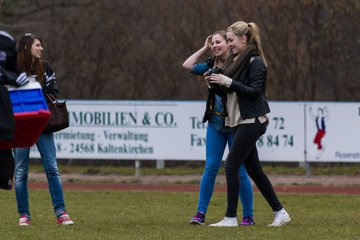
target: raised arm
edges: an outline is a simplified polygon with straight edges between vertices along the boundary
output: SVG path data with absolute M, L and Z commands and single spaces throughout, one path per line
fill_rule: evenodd
M 187 59 L 184 62 L 182 66 L 186 69 L 190 71 L 193 69 L 193 65 L 199 62 L 200 60 L 207 51 L 211 49 L 211 39 L 212 35 L 211 35 L 207 37 L 205 41 L 204 46 L 194 53 Z

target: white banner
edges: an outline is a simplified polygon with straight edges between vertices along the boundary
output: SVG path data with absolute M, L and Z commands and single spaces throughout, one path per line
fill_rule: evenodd
M 147 101 L 68 101 L 68 109 L 70 113 L 70 128 L 54 134 L 57 144 L 57 158 L 86 159 L 139 159 L 143 160 L 152 159 L 191 160 L 204 159 L 205 133 L 206 125 L 201 122 L 203 113 L 205 108 L 205 102 Z M 34 154 L 37 150 L 33 148 Z
M 259 154 L 260 161 L 272 161 L 299 162 L 304 161 L 304 104 L 293 102 L 271 102 L 269 103 L 271 111 L 269 115 L 269 124 L 266 133 L 261 137 L 257 143 Z
M 360 162 L 360 103 L 333 103 L 327 102 L 315 103 L 306 103 L 306 131 L 307 135 L 306 139 L 307 153 L 307 160 L 315 162 L 327 162 L 331 161 L 336 162 Z
M 205 101 L 86 101 L 68 100 L 67 104 L 70 115 L 70 127 L 55 134 L 58 158 L 73 159 L 114 159 L 167 160 L 205 160 L 206 129 L 207 125 L 201 122 L 205 108 Z M 270 102 L 271 112 L 268 116 L 270 122 L 267 131 L 257 143 L 261 161 L 280 161 L 289 162 L 316 161 L 360 161 L 360 145 L 357 141 L 360 130 L 360 104 L 285 102 Z M 316 121 L 324 123 L 326 127 L 325 134 L 321 131 L 317 134 Z M 327 109 L 331 117 L 320 117 L 321 108 Z M 31 148 L 31 157 L 40 157 L 35 146 Z M 227 148 L 223 156 L 224 160 L 228 152 Z M 317 135 L 316 144 L 312 142 Z

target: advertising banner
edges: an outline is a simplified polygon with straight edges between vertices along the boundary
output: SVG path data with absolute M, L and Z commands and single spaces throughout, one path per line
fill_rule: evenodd
M 69 100 L 67 104 L 70 115 L 70 127 L 59 132 L 54 133 L 58 158 L 69 159 L 77 159 L 174 160 L 205 160 L 206 150 L 206 133 L 207 123 L 202 123 L 202 119 L 205 108 L 205 101 L 93 101 Z M 261 161 L 290 162 L 318 161 L 360 162 L 360 145 L 358 138 L 360 131 L 360 104 L 354 103 L 285 102 L 270 102 L 271 112 L 267 115 L 269 122 L 267 131 L 256 143 Z M 31 157 L 40 157 L 34 145 L 31 149 Z M 227 156 L 228 148 L 226 148 L 223 159 Z
M 269 103 L 271 111 L 268 115 L 269 123 L 266 133 L 261 137 L 257 143 L 260 161 L 270 161 L 299 162 L 304 161 L 304 104 L 293 102 L 271 102 Z
M 316 162 L 360 162 L 360 103 L 334 103 L 326 102 L 316 103 L 312 102 L 310 103 L 306 103 L 306 137 L 307 161 Z
M 68 101 L 68 108 L 70 115 L 70 127 L 60 132 L 55 133 L 55 137 L 57 148 L 57 158 L 85 159 L 138 159 L 145 160 L 152 159 L 191 160 L 204 159 L 205 134 L 206 124 L 202 124 L 202 114 L 205 108 L 205 102 L 145 101 Z M 32 152 L 36 154 L 36 148 L 32 148 Z

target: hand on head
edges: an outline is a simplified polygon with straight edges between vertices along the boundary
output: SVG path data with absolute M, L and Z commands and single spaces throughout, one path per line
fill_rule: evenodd
M 209 35 L 206 39 L 204 45 L 204 47 L 208 48 L 206 49 L 211 49 L 212 43 L 211 45 L 212 35 Z

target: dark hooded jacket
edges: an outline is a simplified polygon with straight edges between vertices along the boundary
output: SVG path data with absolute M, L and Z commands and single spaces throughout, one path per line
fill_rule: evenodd
M 6 32 L 0 31 L 0 94 L 0 140 L 9 140 L 13 139 L 15 127 L 14 123 L 13 112 L 9 96 L 7 89 L 4 85 L 11 85 L 18 86 L 16 83 L 17 74 L 16 73 L 16 41 L 8 34 Z

